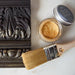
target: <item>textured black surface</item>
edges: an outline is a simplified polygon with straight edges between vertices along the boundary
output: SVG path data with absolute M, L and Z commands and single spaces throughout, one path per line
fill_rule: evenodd
M 17 6 L 15 7 L 20 6 L 24 6 L 28 8 L 29 7 L 30 9 L 30 0 L 0 0 L 0 6 L 3 7 L 3 6 L 8 7 L 13 6 L 11 7 Z
M 17 29 L 19 30 L 19 28 L 23 30 L 24 30 L 25 34 L 27 31 L 28 25 L 31 31 L 31 20 L 30 22 L 31 18 L 31 13 L 30 4 L 30 0 L 0 0 L 0 29 L 1 33 L 5 34 L 7 30 L 9 36 L 10 36 L 9 33 L 9 29 L 11 29 L 11 34 L 13 34 L 16 28 Z M 28 38 L 26 34 L 25 38 L 22 39 L 19 37 L 20 35 L 15 39 L 10 37 L 8 39 L 5 35 L 1 37 L 0 35 L 0 41 L 1 39 L 0 44 L 0 68 L 3 67 L 3 68 L 8 67 L 8 68 L 11 67 L 24 67 L 21 56 L 22 53 L 25 52 L 29 51 L 31 48 L 31 35 L 27 34 L 29 35 Z M 19 54 L 19 57 L 16 57 L 17 53 L 15 53 L 14 55 L 10 55 L 13 57 L 8 57 L 11 56 L 7 53 L 11 51 L 11 53 L 18 52 L 18 49 L 21 54 Z M 16 25 L 14 24 L 15 22 L 16 24 Z M 21 27 L 20 25 L 21 23 Z M 19 27 L 16 27 L 17 26 Z
M 23 7 L 1 7 L 0 10 L 0 40 L 26 40 L 27 38 L 27 41 L 30 37 L 30 12 L 29 8 L 26 8 L 22 6 Z

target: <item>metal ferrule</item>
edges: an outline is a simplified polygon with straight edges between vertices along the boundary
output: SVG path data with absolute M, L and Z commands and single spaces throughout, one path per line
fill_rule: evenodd
M 56 44 L 50 46 L 48 46 L 42 49 L 46 50 L 45 51 L 45 55 L 46 53 L 47 59 L 48 61 L 53 59 L 59 57 L 58 54 L 58 52 Z

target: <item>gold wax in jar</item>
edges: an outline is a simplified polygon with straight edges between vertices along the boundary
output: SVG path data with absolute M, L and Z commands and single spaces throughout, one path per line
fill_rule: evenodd
M 44 21 L 43 21 L 40 26 L 39 31 L 39 32 L 44 40 L 49 41 L 52 39 L 56 38 L 57 37 L 59 32 L 59 28 L 58 25 L 54 19 L 48 19 Z

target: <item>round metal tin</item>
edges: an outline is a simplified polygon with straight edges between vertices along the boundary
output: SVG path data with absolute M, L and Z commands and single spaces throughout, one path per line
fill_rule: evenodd
M 64 25 L 67 25 L 68 26 L 72 24 L 74 20 L 74 17 L 70 9 L 63 5 L 58 5 L 57 7 L 53 9 L 53 12 L 54 16 L 58 21 Z

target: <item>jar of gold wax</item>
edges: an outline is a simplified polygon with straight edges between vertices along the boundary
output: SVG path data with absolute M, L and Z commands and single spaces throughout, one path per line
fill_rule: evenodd
M 47 42 L 51 42 L 55 41 L 59 39 L 62 33 L 63 27 L 62 29 L 62 25 L 69 26 L 73 23 L 74 19 L 74 17 L 70 9 L 63 5 L 58 5 L 55 9 L 54 7 L 53 13 L 55 17 L 56 18 L 49 18 L 41 22 L 39 29 L 39 34 L 42 39 Z

